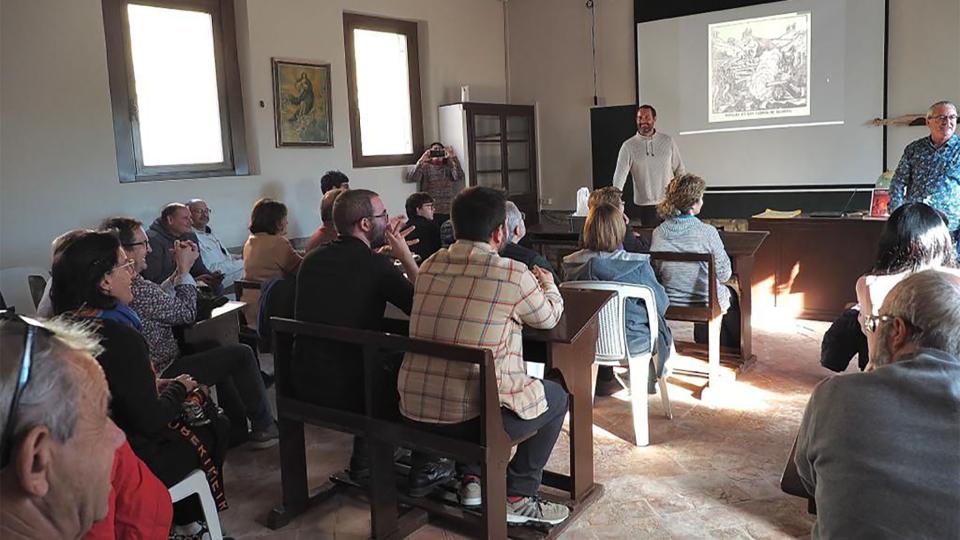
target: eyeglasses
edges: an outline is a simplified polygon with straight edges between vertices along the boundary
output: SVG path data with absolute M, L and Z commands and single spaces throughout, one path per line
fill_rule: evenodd
M 946 122 L 944 121 L 955 122 L 958 120 L 958 115 L 954 114 L 955 115 L 943 115 L 931 116 L 927 119 L 934 120 L 940 122 Z
M 0 469 L 5 468 L 11 459 L 15 424 L 17 419 L 16 412 L 24 389 L 29 382 L 32 368 L 32 356 L 38 330 L 50 332 L 36 321 L 10 313 L 0 314 L 0 320 L 23 323 L 26 327 L 23 350 L 20 360 L 16 385 L 8 414 L 7 419 L 0 443 Z
M 200 208 L 192 211 L 201 214 L 208 214 L 208 215 L 213 213 L 213 209 L 207 208 Z
M 388 213 L 385 209 L 382 213 L 369 216 L 369 219 L 375 219 L 388 217 Z
M 882 315 L 871 315 L 866 317 L 864 325 L 867 330 L 872 333 L 875 333 L 879 327 L 881 323 L 894 320 L 899 317 L 895 315 L 884 314 Z M 906 325 L 911 327 L 916 330 L 923 331 L 911 322 L 902 317 L 900 317 Z
M 127 259 L 124 263 L 113 268 L 110 272 L 114 272 L 118 270 L 126 270 L 128 273 L 133 274 L 136 261 L 133 259 Z
M 125 248 L 135 248 L 138 246 L 146 246 L 149 244 L 149 240 L 144 240 L 144 241 L 129 243 L 123 244 L 124 249 Z

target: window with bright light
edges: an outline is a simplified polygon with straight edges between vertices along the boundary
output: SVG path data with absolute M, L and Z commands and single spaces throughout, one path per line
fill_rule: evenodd
M 167 3 L 152 1 L 140 3 L 135 0 L 102 0 L 117 144 L 118 167 L 121 182 L 144 180 L 244 174 L 248 172 L 244 144 L 243 119 L 235 41 L 232 0 L 178 0 Z
M 418 56 L 417 23 L 344 13 L 344 30 L 348 72 L 348 92 L 351 122 L 351 141 L 354 167 L 410 164 L 415 162 L 423 148 Z

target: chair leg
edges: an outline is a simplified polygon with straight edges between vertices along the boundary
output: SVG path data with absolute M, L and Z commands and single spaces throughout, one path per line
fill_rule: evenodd
M 646 357 L 630 357 L 629 362 L 630 387 L 633 423 L 636 446 L 649 446 L 648 396 L 646 390 L 649 377 L 649 369 L 650 359 Z
M 718 388 L 720 376 L 720 332 L 722 319 L 719 316 L 708 322 L 708 350 L 709 372 L 709 386 L 715 390 Z
M 205 486 L 207 489 L 200 489 L 198 493 L 204 517 L 206 521 L 211 540 L 223 540 L 222 532 L 217 508 L 209 488 Z
M 665 372 L 666 365 L 664 365 L 664 369 L 660 370 L 659 353 L 654 358 L 654 368 L 657 372 L 658 378 L 658 385 L 666 419 L 672 419 L 672 409 L 668 394 L 666 380 L 667 376 Z M 673 345 L 671 342 L 671 351 L 673 351 Z
M 591 399 L 591 403 L 594 403 L 595 399 L 597 385 L 598 375 L 598 370 L 599 366 L 595 361 L 591 366 L 591 372 L 592 382 L 591 386 L 592 390 Z

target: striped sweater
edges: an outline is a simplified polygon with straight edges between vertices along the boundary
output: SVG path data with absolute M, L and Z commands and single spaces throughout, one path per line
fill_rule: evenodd
M 718 284 L 717 297 L 723 311 L 728 310 L 730 303 L 730 290 L 722 284 L 732 277 L 731 263 L 716 228 L 702 222 L 694 216 L 686 215 L 667 219 L 653 231 L 651 251 L 699 253 L 710 253 L 714 255 Z M 657 264 L 658 276 L 672 304 L 682 305 L 708 302 L 708 271 L 706 263 L 695 264 L 687 262 L 661 262 Z

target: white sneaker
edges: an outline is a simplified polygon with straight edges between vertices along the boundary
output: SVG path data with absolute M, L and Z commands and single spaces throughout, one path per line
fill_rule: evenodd
M 465 507 L 480 507 L 482 503 L 481 487 L 479 481 L 475 478 L 472 477 L 462 482 L 458 490 L 458 496 L 460 504 Z
M 507 501 L 507 523 L 520 524 L 533 522 L 554 525 L 561 523 L 570 516 L 570 510 L 567 506 L 547 501 L 536 496 L 532 497 L 524 497 L 514 503 Z

